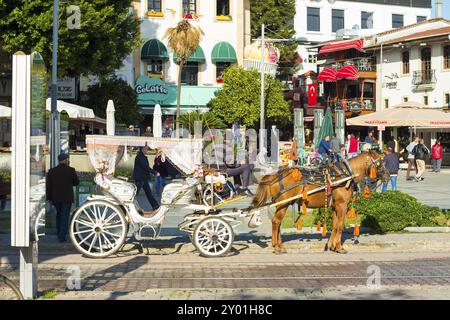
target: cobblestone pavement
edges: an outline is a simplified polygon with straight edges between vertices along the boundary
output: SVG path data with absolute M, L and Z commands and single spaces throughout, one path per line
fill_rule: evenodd
M 164 298 L 170 299 L 203 297 L 228 298 L 265 298 L 281 298 L 285 297 L 298 298 L 310 292 L 310 298 L 325 298 L 322 292 L 327 292 L 328 297 L 339 297 L 339 291 L 346 292 L 344 296 L 367 292 L 368 285 L 378 285 L 371 277 L 379 271 L 381 287 L 377 294 L 386 294 L 393 290 L 409 290 L 422 288 L 441 289 L 441 297 L 450 298 L 450 253 L 429 253 L 420 255 L 416 253 L 402 254 L 362 253 L 344 256 L 331 253 L 315 254 L 288 254 L 280 256 L 264 254 L 245 254 L 216 259 L 205 259 L 193 254 L 159 255 L 146 255 L 140 254 L 108 260 L 92 260 L 73 255 L 62 257 L 55 257 L 39 264 L 39 291 L 54 289 L 62 294 L 56 298 L 67 298 L 84 297 L 88 299 L 126 296 L 130 299 L 155 298 Z M 0 272 L 18 282 L 18 266 L 3 266 Z M 80 276 L 81 291 L 75 292 L 67 289 L 67 284 L 72 283 L 78 272 Z M 407 294 L 398 294 L 398 298 L 413 298 Z M 422 298 L 427 298 L 426 290 L 421 292 Z

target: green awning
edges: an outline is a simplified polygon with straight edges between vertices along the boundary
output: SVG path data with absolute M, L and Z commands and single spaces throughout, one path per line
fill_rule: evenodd
M 166 46 L 160 41 L 157 39 L 152 39 L 148 41 L 147 41 L 142 48 L 141 53 L 141 59 L 144 60 L 161 60 L 165 61 L 169 59 Z
M 212 63 L 223 62 L 236 63 L 237 61 L 237 57 L 236 52 L 232 45 L 226 42 L 218 42 L 220 43 L 216 44 L 212 51 Z
M 199 46 L 194 53 L 190 56 L 189 57 L 187 61 L 190 62 L 206 63 L 206 60 L 204 52 L 200 46 Z M 174 62 L 176 63 L 178 58 L 177 57 L 176 53 L 174 53 L 173 58 Z

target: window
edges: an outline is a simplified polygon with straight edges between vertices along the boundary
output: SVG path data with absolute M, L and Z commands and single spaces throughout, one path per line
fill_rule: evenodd
M 317 54 L 309 54 L 308 57 L 307 63 L 314 64 L 316 64 L 318 59 L 318 58 Z
M 194 14 L 196 14 L 197 10 L 197 1 L 195 0 L 183 0 L 183 15 Z
M 444 58 L 444 69 L 450 69 L 450 45 L 446 45 L 444 48 L 443 56 Z
M 182 84 L 186 85 L 197 86 L 198 84 L 198 74 L 199 66 L 197 62 L 187 62 L 183 67 L 182 71 L 181 80 Z
M 425 16 L 417 16 L 417 23 L 424 21 L 428 20 L 427 19 L 427 17 Z
M 402 15 L 396 14 L 392 14 L 392 28 L 399 28 L 404 26 L 404 16 Z
M 229 0 L 217 0 L 216 5 L 216 15 L 219 16 L 229 16 L 230 14 L 230 5 Z
M 446 93 L 444 97 L 445 106 L 449 107 L 450 109 L 450 93 Z
M 427 106 L 428 106 L 429 101 L 428 100 L 428 96 L 424 96 L 423 99 L 423 104 Z
M 158 77 L 162 79 L 163 75 L 163 64 L 162 60 L 152 60 L 148 63 L 147 68 L 147 76 L 150 77 Z
M 216 82 L 218 83 L 222 83 L 223 81 L 222 75 L 225 70 L 232 64 L 228 62 L 217 62 L 216 65 Z
M 429 72 L 431 69 L 431 48 L 427 47 L 421 50 L 421 63 L 422 71 L 425 73 Z
M 372 12 L 368 12 L 362 11 L 361 14 L 361 28 L 364 29 L 373 29 L 373 14 Z
M 162 12 L 162 6 L 161 4 L 162 0 L 148 0 L 148 11 L 151 12 Z
M 336 32 L 336 31 L 344 28 L 344 10 L 332 9 L 332 32 Z
M 320 31 L 320 8 L 314 8 L 308 7 L 307 10 L 307 31 Z
M 409 100 L 409 98 L 408 97 L 404 97 L 403 100 L 403 102 L 408 102 Z
M 409 51 L 404 51 L 402 54 L 402 73 L 405 74 L 409 74 L 410 72 L 410 55 Z
M 385 109 L 388 109 L 389 107 L 389 99 L 385 99 L 384 101 Z

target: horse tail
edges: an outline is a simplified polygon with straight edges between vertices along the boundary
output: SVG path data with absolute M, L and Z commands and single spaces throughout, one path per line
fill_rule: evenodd
M 270 185 L 266 184 L 259 184 L 257 188 L 256 194 L 254 198 L 253 197 L 252 205 L 255 209 L 256 208 L 260 207 L 265 204 L 270 195 Z

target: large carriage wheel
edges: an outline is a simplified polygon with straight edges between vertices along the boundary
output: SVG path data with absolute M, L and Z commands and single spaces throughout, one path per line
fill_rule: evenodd
M 106 201 L 99 200 L 87 201 L 75 211 L 70 224 L 69 232 L 72 243 L 79 252 L 91 258 L 103 258 L 112 255 L 118 251 L 125 241 L 127 233 L 127 222 L 125 217 L 121 210 L 116 206 Z
M 231 248 L 234 240 L 234 233 L 230 224 L 221 218 L 215 217 L 209 217 L 200 221 L 200 223 L 195 228 L 193 236 L 193 243 L 201 255 L 208 257 L 217 257 L 225 255 Z

